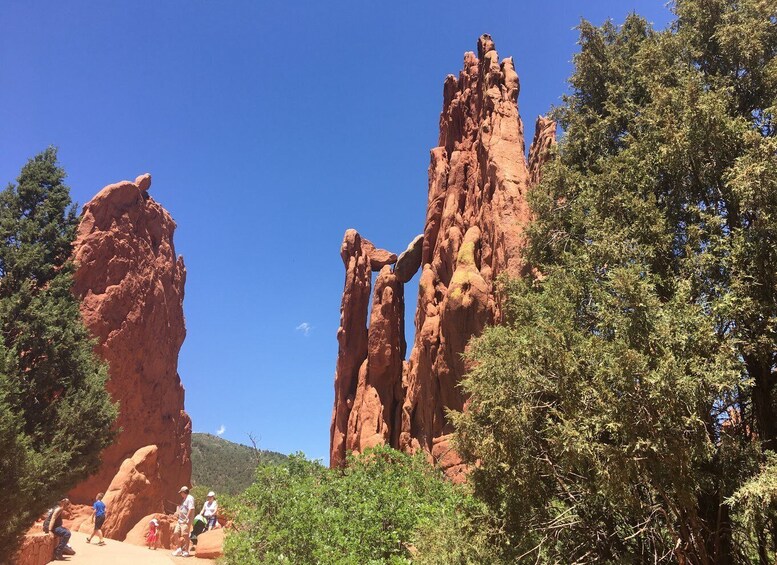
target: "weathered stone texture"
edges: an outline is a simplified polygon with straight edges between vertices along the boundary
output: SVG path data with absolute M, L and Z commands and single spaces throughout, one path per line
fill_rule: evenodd
M 541 168 L 555 142 L 555 122 L 540 117 L 531 154 L 531 172 L 526 158 L 523 126 L 517 108 L 519 81 L 511 57 L 500 61 L 490 36 L 482 35 L 478 42 L 478 53 L 465 53 L 463 69 L 457 77 L 449 74 L 444 83 L 439 145 L 430 151 L 427 210 L 424 231 L 397 260 L 393 275 L 384 266 L 378 279 L 369 331 L 365 327 L 369 279 L 363 268 L 359 308 L 353 308 L 353 266 L 346 261 L 346 284 L 342 312 L 349 312 L 341 323 L 331 461 L 332 466 L 342 464 L 346 449 L 356 451 L 383 442 L 410 453 L 422 450 L 454 480 L 464 480 L 467 467 L 451 447 L 452 426 L 445 411 L 466 409 L 466 399 L 458 385 L 469 368 L 463 356 L 472 337 L 480 335 L 486 326 L 502 321 L 497 284 L 500 274 L 520 278 L 528 268 L 523 256 L 524 230 L 531 216 L 526 198 L 529 188 L 539 181 Z M 375 307 L 398 306 L 404 286 L 420 268 L 421 272 L 415 320 L 415 338 L 409 358 L 404 364 L 404 336 L 383 329 L 385 325 L 403 324 L 401 311 L 376 316 Z M 347 363 L 349 389 L 342 391 L 344 359 Z M 344 332 L 357 347 L 350 347 L 342 338 L 345 327 L 352 327 L 352 333 Z M 384 361 L 379 368 L 372 354 L 381 351 Z M 355 244 L 350 258 L 364 252 Z M 343 436 L 342 420 L 349 422 Z M 355 399 L 348 405 L 342 398 Z M 369 345 L 363 344 L 368 331 Z
M 184 410 L 184 392 L 177 370 L 178 353 L 186 334 L 182 306 L 186 273 L 182 257 L 176 255 L 173 240 L 175 223 L 167 211 L 148 194 L 152 176 L 146 174 L 138 177 L 135 182 L 125 181 L 105 187 L 84 208 L 74 247 L 76 266 L 74 292 L 81 301 L 81 311 L 85 323 L 97 340 L 96 352 L 108 362 L 110 374 L 107 386 L 112 398 L 120 402 L 120 413 L 116 426 L 122 429 L 115 442 L 102 452 L 102 465 L 97 472 L 72 490 L 69 496 L 74 502 L 91 504 L 97 492 L 105 492 L 123 462 L 145 446 L 156 445 L 159 468 L 159 490 L 168 500 L 177 500 L 176 494 L 181 485 L 189 484 L 191 476 L 191 422 Z M 160 503 L 143 510 L 142 515 L 161 510 Z

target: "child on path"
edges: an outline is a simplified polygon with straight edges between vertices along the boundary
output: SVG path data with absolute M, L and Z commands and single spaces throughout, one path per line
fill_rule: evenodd
M 95 501 L 93 505 L 93 513 L 91 519 L 94 524 L 93 533 L 85 541 L 90 544 L 91 539 L 97 534 L 100 539 L 97 545 L 105 545 L 103 537 L 103 533 L 101 529 L 106 517 L 106 507 L 102 500 L 104 493 L 98 493 Z
M 147 546 L 150 549 L 157 550 L 158 540 L 159 524 L 158 520 L 155 518 L 150 521 L 149 526 L 149 531 L 146 538 Z

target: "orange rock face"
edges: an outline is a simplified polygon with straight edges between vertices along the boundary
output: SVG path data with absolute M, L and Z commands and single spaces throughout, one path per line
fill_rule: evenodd
M 157 445 L 142 447 L 132 457 L 125 460 L 106 491 L 103 499 L 107 510 L 103 531 L 106 537 L 122 541 L 129 531 L 137 524 L 139 519 L 147 514 L 149 508 L 164 509 L 164 493 L 161 482 Z
M 126 535 L 123 541 L 136 545 L 143 546 L 147 545 L 147 536 L 149 532 L 150 524 L 151 519 L 155 519 L 159 522 L 157 547 L 164 549 L 172 549 L 172 537 L 173 529 L 177 519 L 174 516 L 161 513 L 154 513 L 145 516 L 138 521 Z
M 140 448 L 155 445 L 159 471 L 159 496 L 152 507 L 144 508 L 138 517 L 157 511 L 163 511 L 161 499 L 177 500 L 176 494 L 181 486 L 191 482 L 191 422 L 184 410 L 184 391 L 177 372 L 178 353 L 185 336 L 185 329 L 182 305 L 186 272 L 182 258 L 176 255 L 173 240 L 175 223 L 167 212 L 147 192 L 151 184 L 151 175 L 141 175 L 134 183 L 126 181 L 104 187 L 84 208 L 74 248 L 74 258 L 77 264 L 74 292 L 81 301 L 81 311 L 85 323 L 97 340 L 96 352 L 108 361 L 110 377 L 106 386 L 114 399 L 120 402 L 120 413 L 116 426 L 122 429 L 115 442 L 102 453 L 102 465 L 96 473 L 74 488 L 69 495 L 73 502 L 91 504 L 97 492 L 105 492 L 125 460 L 133 457 Z
M 22 539 L 18 549 L 15 554 L 10 556 L 12 565 L 44 565 L 51 562 L 54 554 L 54 550 L 59 540 L 52 534 L 42 532 L 41 523 L 37 523 L 27 532 Z
M 530 218 L 526 195 L 531 186 L 539 181 L 541 168 L 555 142 L 555 122 L 540 117 L 531 156 L 531 172 L 525 154 L 524 132 L 517 105 L 519 82 L 511 57 L 500 61 L 490 36 L 482 35 L 478 42 L 478 54 L 465 53 L 463 70 L 457 76 L 449 75 L 445 80 L 438 147 L 431 149 L 427 211 L 424 231 L 398 259 L 391 293 L 401 297 L 402 283 L 409 281 L 419 267 L 421 272 L 415 321 L 415 337 L 411 353 L 400 374 L 392 355 L 392 369 L 371 380 L 370 360 L 364 361 L 357 375 L 353 370 L 359 359 L 368 359 L 363 346 L 358 352 L 341 342 L 339 359 L 354 359 L 350 375 L 358 384 L 344 396 L 336 379 L 335 418 L 344 418 L 342 412 L 350 410 L 345 440 L 333 436 L 330 465 L 340 465 L 344 456 L 343 447 L 357 451 L 376 443 L 385 443 L 410 453 L 422 450 L 454 480 L 463 480 L 467 468 L 449 444 L 453 428 L 446 416 L 446 410 L 465 410 L 467 401 L 458 385 L 469 368 L 463 357 L 470 339 L 482 333 L 486 325 L 502 321 L 496 283 L 498 275 L 522 276 L 528 268 L 523 258 L 524 230 Z M 375 304 L 369 330 L 369 351 L 393 352 L 400 349 L 399 361 L 404 360 L 404 348 L 390 332 L 374 332 Z M 366 305 L 349 308 L 349 316 L 359 320 L 360 344 L 365 332 L 361 324 L 366 317 Z M 355 399 L 351 405 L 336 402 L 342 396 Z M 349 289 L 347 268 L 345 304 Z M 350 426 L 355 419 L 361 426 Z

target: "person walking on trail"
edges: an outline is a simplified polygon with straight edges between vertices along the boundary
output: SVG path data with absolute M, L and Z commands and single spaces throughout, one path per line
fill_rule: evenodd
M 98 493 L 95 501 L 93 505 L 93 512 L 91 520 L 94 524 L 93 532 L 85 541 L 90 544 L 92 538 L 96 535 L 99 535 L 100 540 L 97 545 L 105 545 L 102 529 L 101 529 L 106 517 L 106 507 L 102 499 L 105 493 Z
M 54 560 L 65 560 L 63 554 L 71 536 L 71 532 L 63 526 L 63 517 L 62 512 L 70 507 L 70 502 L 68 498 L 63 498 L 55 507 L 51 515 L 49 529 L 55 536 L 59 537 L 59 541 L 55 549 L 54 556 Z
M 195 502 L 193 496 L 189 494 L 189 488 L 185 485 L 178 491 L 182 498 L 182 502 L 177 509 L 177 522 L 174 528 L 173 535 L 173 539 L 178 538 L 178 548 L 171 553 L 175 556 L 189 557 L 188 551 L 190 527 L 193 520 L 194 514 Z
M 218 504 L 215 498 L 215 493 L 211 490 L 207 495 L 207 499 L 202 508 L 201 514 L 207 522 L 207 529 L 210 530 L 216 527 L 217 521 L 217 516 Z

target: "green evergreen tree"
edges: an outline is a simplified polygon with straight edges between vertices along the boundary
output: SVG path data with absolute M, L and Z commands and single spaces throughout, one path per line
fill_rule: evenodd
M 0 546 L 6 549 L 15 547 L 21 533 L 51 504 L 98 467 L 100 451 L 112 441 L 112 426 L 118 410 L 106 391 L 107 366 L 93 354 L 94 343 L 81 319 L 78 302 L 72 293 L 74 266 L 70 259 L 78 220 L 64 181 L 65 173 L 57 164 L 56 149 L 49 148 L 29 161 L 23 168 L 16 185 L 10 184 L 0 195 L 0 453 L 0 474 L 6 508 L 0 526 Z
M 543 181 L 530 197 L 536 220 L 530 228 L 528 254 L 543 276 L 506 283 L 508 324 L 488 330 L 472 347 L 476 367 L 463 385 L 472 396 L 469 412 L 455 417 L 461 451 L 478 465 L 471 475 L 475 488 L 505 528 L 508 551 L 544 562 L 652 563 L 661 561 L 699 564 L 772 563 L 777 545 L 777 494 L 773 453 L 777 447 L 777 131 L 777 3 L 764 0 L 676 0 L 676 21 L 668 31 L 656 32 L 641 18 L 632 14 L 620 28 L 609 22 L 599 28 L 582 21 L 571 91 L 555 114 L 565 132 L 554 160 L 545 168 Z

